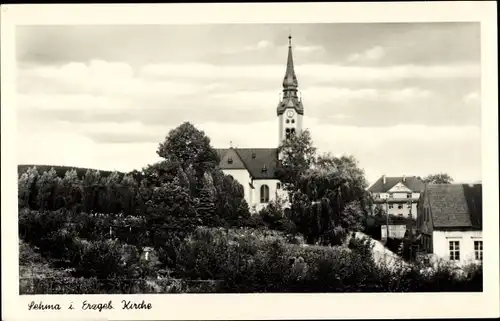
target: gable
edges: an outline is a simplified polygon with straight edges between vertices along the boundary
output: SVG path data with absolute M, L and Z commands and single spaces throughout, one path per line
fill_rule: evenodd
M 391 193 L 397 192 L 406 193 L 410 193 L 413 191 L 403 184 L 404 183 L 399 182 L 391 188 L 388 192 Z
M 232 148 L 225 150 L 221 150 L 221 152 L 219 152 L 220 161 L 219 166 L 221 169 L 246 169 L 245 165 L 236 151 Z
M 368 191 L 372 193 L 386 193 L 397 184 L 400 183 L 404 184 L 407 188 L 413 192 L 417 192 L 420 193 L 424 191 L 425 185 L 422 180 L 418 177 L 414 176 L 408 176 L 404 177 L 386 177 L 386 183 L 383 182 L 383 177 L 381 177 L 374 183 L 368 188 Z

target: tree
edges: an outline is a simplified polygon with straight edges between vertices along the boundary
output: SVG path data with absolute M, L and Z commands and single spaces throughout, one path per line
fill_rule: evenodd
M 218 214 L 217 216 L 215 201 L 216 203 L 215 189 L 212 178 L 207 172 L 204 176 L 202 189 L 201 189 L 199 197 L 199 201 L 197 205 L 197 212 L 205 224 L 211 225 L 219 223 Z
M 18 203 L 19 208 L 26 207 L 30 207 L 30 200 L 36 198 L 36 181 L 39 175 L 37 168 L 34 166 L 29 168 L 23 173 L 19 176 L 18 181 L 18 199 L 19 205 Z
M 180 165 L 184 168 L 193 165 L 198 177 L 202 177 L 204 173 L 217 167 L 220 161 L 217 153 L 210 144 L 210 139 L 205 135 L 204 131 L 199 130 L 189 122 L 184 123 L 170 131 L 164 142 L 160 143 L 157 152 L 158 155 L 166 160 Z
M 450 184 L 454 181 L 452 177 L 446 173 L 440 173 L 436 174 L 431 174 L 422 179 L 424 183 L 433 184 Z
M 365 217 L 371 210 L 367 205 L 370 196 L 366 189 L 367 184 L 363 171 L 357 165 L 357 161 L 351 156 L 334 157 L 329 155 L 319 156 L 315 167 L 308 170 L 300 176 L 297 185 L 297 192 L 293 192 L 292 203 L 292 218 L 301 233 L 305 235 L 309 243 L 321 242 L 329 244 L 337 244 L 341 242 L 346 234 L 350 231 L 360 230 Z
M 177 178 L 179 179 L 179 184 L 184 187 L 190 190 L 191 188 L 191 184 L 189 180 L 189 178 L 184 170 L 179 166 L 177 174 Z
M 56 172 L 53 167 L 49 171 L 45 171 L 36 182 L 38 194 L 37 195 L 37 207 L 42 210 L 51 209 L 54 203 L 54 194 L 57 184 L 56 180 L 57 176 Z
M 133 215 L 135 208 L 136 204 L 135 200 L 138 188 L 137 183 L 133 175 L 130 173 L 124 175 L 121 181 L 121 207 L 123 210 L 125 215 Z
M 276 174 L 278 178 L 282 183 L 284 188 L 289 191 L 296 191 L 298 182 L 301 175 L 311 168 L 315 161 L 315 157 L 316 149 L 313 145 L 312 139 L 308 130 L 304 130 L 300 135 L 292 135 L 290 139 L 283 141 L 278 148 L 279 159 Z
M 190 195 L 189 190 L 179 185 L 177 177 L 171 182 L 164 183 L 160 186 L 150 186 L 144 179 L 139 190 L 139 196 L 143 205 L 143 213 L 146 220 L 146 227 L 149 232 L 150 241 L 156 248 L 160 250 L 160 260 L 165 263 L 175 265 L 178 243 L 189 233 L 201 224 L 201 220 L 197 214 L 195 201 Z
M 99 188 L 101 181 L 101 176 L 99 170 L 94 170 L 88 169 L 85 174 L 83 178 L 83 209 L 87 212 L 99 210 L 98 196 Z

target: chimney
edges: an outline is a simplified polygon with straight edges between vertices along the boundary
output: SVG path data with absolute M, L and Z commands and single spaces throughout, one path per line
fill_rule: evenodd
M 404 174 L 402 177 L 402 181 L 405 182 L 406 178 Z
M 382 176 L 383 184 L 386 184 L 386 178 L 385 174 L 383 175 Z

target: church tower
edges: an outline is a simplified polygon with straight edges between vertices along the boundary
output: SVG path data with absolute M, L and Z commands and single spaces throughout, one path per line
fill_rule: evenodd
M 293 135 L 301 133 L 304 110 L 302 103 L 302 99 L 298 97 L 298 81 L 294 69 L 291 40 L 291 34 L 289 37 L 289 42 L 287 64 L 286 70 L 283 82 L 283 93 L 277 108 L 277 114 L 279 121 L 279 143 Z

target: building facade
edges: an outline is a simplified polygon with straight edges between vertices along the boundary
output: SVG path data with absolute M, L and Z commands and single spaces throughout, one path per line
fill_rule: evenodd
M 302 104 L 302 100 L 298 94 L 298 81 L 295 73 L 292 50 L 291 36 L 289 36 L 288 54 L 285 74 L 282 85 L 283 87 L 282 94 L 276 110 L 276 115 L 278 119 L 277 137 L 278 137 L 276 148 L 238 148 L 232 147 L 224 149 L 217 149 L 220 159 L 220 167 L 225 174 L 233 176 L 244 188 L 245 198 L 250 207 L 253 212 L 260 210 L 269 204 L 270 202 L 281 198 L 287 204 L 287 193 L 282 189 L 281 182 L 277 179 L 276 172 L 276 168 L 278 164 L 278 146 L 282 141 L 300 133 L 303 127 L 303 122 L 304 108 Z
M 482 218 L 482 184 L 428 184 L 418 205 L 419 213 L 417 223 L 420 236 L 421 249 L 439 259 L 463 266 L 470 263 L 480 263 L 483 259 Z
M 424 182 L 419 177 L 413 176 L 389 177 L 383 175 L 373 184 L 367 189 L 371 194 L 377 206 L 381 207 L 387 214 L 402 218 L 409 218 L 411 216 L 416 220 L 417 212 L 417 205 L 421 195 L 424 190 L 425 186 Z

